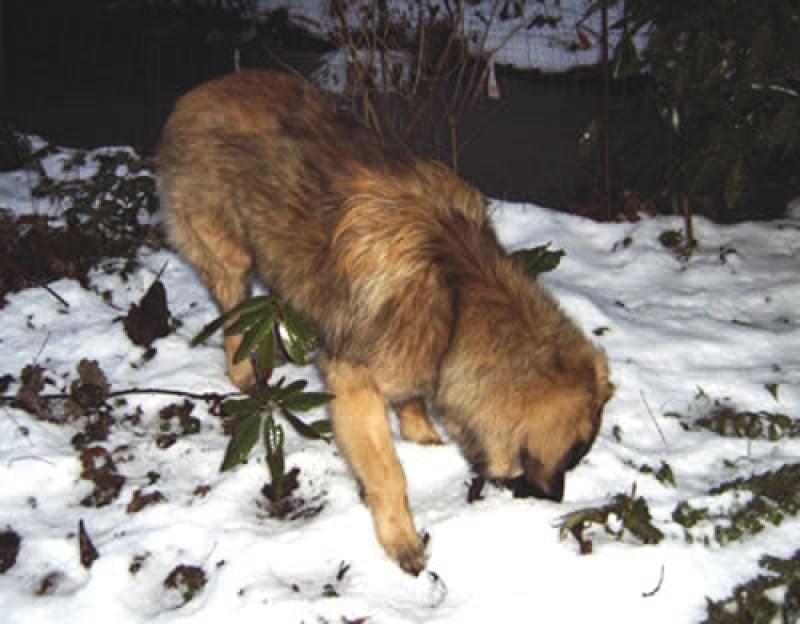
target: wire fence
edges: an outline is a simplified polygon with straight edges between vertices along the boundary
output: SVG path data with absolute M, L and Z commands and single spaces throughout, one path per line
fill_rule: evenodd
M 423 18 L 435 15 L 439 19 L 457 20 L 459 15 L 464 23 L 451 25 L 461 27 L 474 52 L 493 58 L 495 62 L 521 69 L 530 69 L 553 73 L 598 64 L 602 59 L 601 14 L 599 10 L 590 11 L 591 3 L 586 0 L 488 1 L 476 3 L 434 1 L 423 3 L 427 11 Z M 334 38 L 342 16 L 347 20 L 348 27 L 355 30 L 366 27 L 375 22 L 379 3 L 375 0 L 366 0 L 344 3 L 338 15 L 333 9 L 336 1 L 312 2 L 305 0 L 256 0 L 260 12 L 286 10 L 291 22 L 329 39 Z M 387 9 L 389 18 L 413 31 L 419 19 L 419 4 L 414 2 L 397 3 Z M 611 24 L 621 13 L 621 6 L 615 5 L 608 10 Z M 619 35 L 612 30 L 609 43 L 613 48 Z

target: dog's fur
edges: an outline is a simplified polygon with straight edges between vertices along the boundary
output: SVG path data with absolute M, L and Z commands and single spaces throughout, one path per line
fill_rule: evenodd
M 316 322 L 323 342 L 320 364 L 334 397 L 332 411 L 336 441 L 363 488 L 381 545 L 404 570 L 417 575 L 425 566 L 425 549 L 409 512 L 404 475 L 392 443 L 386 405 L 394 405 L 404 438 L 429 444 L 441 441 L 426 411 L 427 401 L 470 462 L 486 477 L 522 482 L 522 492 L 559 501 L 563 496 L 564 476 L 589 449 L 599 429 L 602 409 L 612 392 L 605 354 L 595 349 L 550 297 L 507 257 L 491 229 L 483 196 L 442 166 L 381 145 L 373 135 L 342 115 L 313 86 L 285 74 L 247 70 L 204 84 L 183 97 L 165 127 L 159 151 L 159 186 L 166 222 L 175 245 L 199 272 L 224 312 L 247 297 L 249 276 L 253 270 L 276 294 Z M 234 363 L 232 358 L 242 338 L 225 337 L 229 376 L 243 390 L 255 382 L 251 362 Z

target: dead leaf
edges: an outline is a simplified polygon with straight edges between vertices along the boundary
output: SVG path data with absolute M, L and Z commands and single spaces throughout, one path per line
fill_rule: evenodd
M 9 528 L 0 533 L 0 574 L 4 573 L 15 565 L 20 548 L 21 542 L 21 538 L 17 532 Z
M 40 396 L 46 384 L 45 369 L 38 365 L 32 364 L 26 366 L 22 369 L 20 377 L 21 383 L 15 399 L 15 406 L 42 420 L 59 423 L 63 423 L 63 418 L 59 419 L 52 413 L 48 401 Z
M 186 603 L 193 599 L 197 593 L 201 591 L 207 582 L 207 578 L 203 569 L 199 567 L 181 564 L 177 566 L 169 574 L 164 581 L 164 586 L 170 589 L 175 589 L 181 592 L 184 603 Z
M 112 458 L 108 451 L 102 447 L 94 446 L 86 449 L 81 453 L 80 458 L 83 469 L 80 477 L 92 481 L 95 485 L 93 492 L 81 500 L 81 505 L 87 507 L 101 507 L 109 504 L 118 497 L 126 479 L 118 473 Z
M 123 324 L 126 334 L 133 343 L 141 347 L 149 348 L 154 340 L 167 336 L 172 330 L 170 323 L 170 315 L 167 303 L 167 295 L 166 290 L 161 280 L 156 279 L 142 298 L 139 304 L 132 304 L 127 315 L 123 319 Z
M 78 535 L 79 539 L 79 545 L 80 561 L 84 568 L 90 569 L 95 560 L 99 559 L 99 553 L 94 545 L 85 528 L 82 518 L 79 522 L 79 531 Z
M 129 504 L 125 510 L 129 513 L 137 513 L 148 506 L 167 501 L 166 497 L 159 491 L 155 491 L 147 494 L 144 494 L 141 489 L 135 491 Z
M 70 394 L 75 401 L 83 407 L 94 408 L 100 407 L 108 397 L 110 386 L 106 376 L 96 360 L 81 359 L 77 366 L 77 371 L 80 378 L 72 382 L 70 389 Z

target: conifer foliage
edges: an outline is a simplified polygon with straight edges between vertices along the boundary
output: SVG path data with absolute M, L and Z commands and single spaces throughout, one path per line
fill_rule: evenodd
M 781 0 L 709 0 L 700 3 L 693 0 L 624 0 L 623 19 L 616 25 L 624 30 L 623 43 L 618 47 L 614 67 L 615 77 L 643 75 L 652 77 L 658 114 L 671 131 L 672 148 L 665 161 L 665 181 L 673 193 L 698 200 L 714 189 L 728 208 L 735 208 L 751 188 L 753 173 L 778 168 L 788 171 L 800 169 L 800 77 L 800 3 Z M 800 181 L 796 176 L 789 183 L 797 193 Z

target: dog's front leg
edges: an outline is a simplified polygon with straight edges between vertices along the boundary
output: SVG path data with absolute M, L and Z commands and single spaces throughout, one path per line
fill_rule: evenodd
M 365 499 L 371 511 L 378 539 L 388 554 L 408 573 L 418 575 L 425 566 L 425 546 L 416 531 L 407 500 L 405 477 L 394 448 L 388 418 L 386 402 L 369 370 L 339 361 L 328 360 L 322 362 L 329 389 L 335 396 L 332 403 L 333 424 L 337 444 L 363 488 Z

